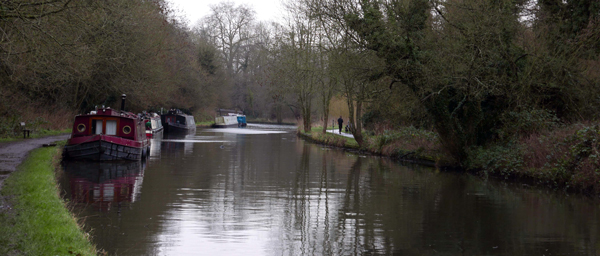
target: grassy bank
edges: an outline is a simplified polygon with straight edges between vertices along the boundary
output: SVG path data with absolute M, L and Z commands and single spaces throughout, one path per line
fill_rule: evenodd
M 97 255 L 96 248 L 88 241 L 88 235 L 79 228 L 76 220 L 66 207 L 59 194 L 59 190 L 56 183 L 55 170 L 60 157 L 60 149 L 55 147 L 37 149 L 31 152 L 29 156 L 6 181 L 1 192 L 2 196 L 6 198 L 10 207 L 0 210 L 0 251 L 0 255 Z
M 297 121 L 292 119 L 290 120 L 283 120 L 282 123 L 279 123 L 275 120 L 268 119 L 262 118 L 247 118 L 247 122 L 249 123 L 260 124 L 266 124 L 285 125 L 297 125 Z
M 299 130 L 299 136 L 316 143 L 339 147 L 365 151 L 373 154 L 391 157 L 396 159 L 421 163 L 429 165 L 446 166 L 452 164 L 452 160 L 442 150 L 438 139 L 436 133 L 415 129 L 417 128 L 409 127 L 394 131 L 387 131 L 379 135 L 370 135 L 363 132 L 363 136 L 365 143 L 361 148 L 355 139 L 342 136 L 330 133 L 322 134 L 322 127 L 313 127 L 310 133 L 306 133 Z
M 202 122 L 196 122 L 196 127 L 212 127 L 212 126 L 214 123 L 214 121 L 204 121 Z
M 312 127 L 310 133 L 306 133 L 298 129 L 298 135 L 307 140 L 316 143 L 328 145 L 338 147 L 353 149 L 359 149 L 359 146 L 355 139 L 329 133 L 323 134 L 322 131 L 322 127 Z

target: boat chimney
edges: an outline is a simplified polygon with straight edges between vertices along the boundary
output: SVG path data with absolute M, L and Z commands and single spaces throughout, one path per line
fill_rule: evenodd
M 124 111 L 125 106 L 126 94 L 122 94 L 122 100 L 121 107 L 121 111 Z

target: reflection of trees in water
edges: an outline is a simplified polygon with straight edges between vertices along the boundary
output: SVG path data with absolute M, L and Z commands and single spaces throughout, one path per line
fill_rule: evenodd
M 344 154 L 343 159 L 324 153 L 319 154 L 317 147 L 306 145 L 300 149 L 301 155 L 294 176 L 289 201 L 284 219 L 286 240 L 282 242 L 284 254 L 355 255 L 440 255 L 513 255 L 553 253 L 595 255 L 600 236 L 596 209 L 584 210 L 590 207 L 589 202 L 556 196 L 544 195 L 535 190 L 507 188 L 502 184 L 484 182 L 477 178 L 449 173 L 440 173 L 428 168 L 401 166 L 387 159 L 358 157 L 354 160 Z M 353 161 L 352 166 L 340 168 L 335 161 L 349 161 Z M 554 206 L 568 204 L 558 210 Z
M 88 162 L 72 161 L 64 162 L 63 166 L 69 186 L 70 197 L 74 202 L 81 203 L 90 204 L 101 211 L 110 211 L 114 202 L 120 207 L 122 202 L 135 202 L 139 196 L 144 171 L 146 163 L 146 159 L 141 161 L 125 162 Z
M 349 243 L 347 237 L 343 248 L 355 248 L 354 252 L 345 250 L 344 254 L 360 254 L 366 251 L 387 255 L 401 254 L 435 255 L 439 253 L 448 253 L 454 255 L 464 255 L 501 254 L 508 255 L 547 253 L 546 249 L 562 253 L 587 252 L 594 256 L 598 235 L 589 236 L 578 231 L 589 230 L 597 234 L 597 228 L 590 228 L 583 223 L 597 223 L 592 216 L 573 216 L 583 211 L 568 211 L 569 207 L 560 207 L 566 211 L 556 211 L 551 205 L 558 205 L 549 198 L 538 195 L 532 195 L 532 191 L 525 190 L 517 191 L 500 186 L 489 184 L 477 179 L 458 175 L 413 171 L 387 172 L 368 164 L 367 173 L 361 174 L 360 158 L 353 167 L 348 179 L 347 188 L 340 212 L 339 230 L 351 228 L 354 240 Z M 537 207 L 532 207 L 532 197 Z M 565 200 L 565 202 L 574 202 L 578 200 Z

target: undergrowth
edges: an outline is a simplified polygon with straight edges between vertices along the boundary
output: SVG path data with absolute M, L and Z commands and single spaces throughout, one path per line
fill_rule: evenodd
M 470 158 L 467 164 L 468 169 L 477 170 L 487 175 L 499 175 L 506 178 L 515 177 L 521 177 L 533 179 L 536 183 L 555 188 L 593 194 L 600 193 L 600 129 L 598 125 L 584 124 L 580 123 L 528 135 L 511 141 L 507 143 L 471 149 L 469 153 Z

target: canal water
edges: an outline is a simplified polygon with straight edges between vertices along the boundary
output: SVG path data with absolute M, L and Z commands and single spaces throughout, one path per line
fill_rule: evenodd
M 462 174 L 441 172 L 429 167 L 402 164 L 385 158 L 355 154 L 306 142 L 296 137 L 293 127 L 263 125 L 249 125 L 247 129 L 199 129 L 196 134 L 153 139 L 149 158 L 144 162 L 106 163 L 65 162 L 60 181 L 65 198 L 73 203 L 75 212 L 90 233 L 94 243 L 110 255 L 442 255 L 600 255 L 600 211 L 598 202 L 587 198 L 513 184 L 507 184 Z

